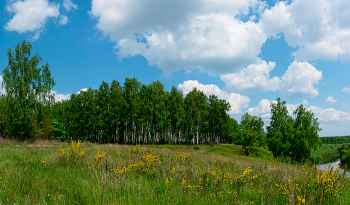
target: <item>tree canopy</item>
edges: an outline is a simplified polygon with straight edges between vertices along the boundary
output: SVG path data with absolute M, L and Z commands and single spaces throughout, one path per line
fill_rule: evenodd
M 3 81 L 2 85 L 5 89 L 6 93 L 4 103 L 6 127 L 7 132 L 12 136 L 22 140 L 34 137 L 32 136 L 42 134 L 44 121 L 47 116 L 49 111 L 47 108 L 54 102 L 54 98 L 51 93 L 51 89 L 55 84 L 54 80 L 51 76 L 50 67 L 48 63 L 38 68 L 43 59 L 37 54 L 31 57 L 31 52 L 32 46 L 30 41 L 23 41 L 20 45 L 19 42 L 15 48 L 14 52 L 9 48 L 7 52 L 8 60 L 8 66 L 3 69 Z

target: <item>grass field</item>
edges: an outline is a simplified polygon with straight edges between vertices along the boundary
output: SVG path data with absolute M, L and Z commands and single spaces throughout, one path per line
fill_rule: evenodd
M 339 154 L 337 149 L 342 145 L 340 144 L 322 144 L 320 148 L 317 150 L 312 152 L 311 156 L 320 155 L 322 157 L 322 161 L 331 161 L 339 158 Z
M 52 141 L 39 141 L 29 144 L 21 141 L 21 143 L 0 139 L 0 204 L 150 204 L 319 204 L 350 204 L 350 186 L 349 179 L 345 176 L 336 174 L 337 170 L 322 172 L 314 168 L 280 163 L 263 155 L 259 157 L 254 156 L 250 157 L 243 156 L 241 147 L 233 145 L 201 145 L 197 146 L 183 145 L 148 145 L 142 146 L 120 145 L 102 145 L 87 143 L 64 143 Z

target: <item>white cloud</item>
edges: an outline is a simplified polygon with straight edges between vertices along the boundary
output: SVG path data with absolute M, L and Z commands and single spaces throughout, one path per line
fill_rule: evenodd
M 63 0 L 63 6 L 66 10 L 67 11 L 69 12 L 71 9 L 78 9 L 78 5 L 73 3 L 71 0 Z
M 315 113 L 315 116 L 321 121 L 350 121 L 350 113 L 341 111 L 342 110 L 337 110 L 333 108 L 329 108 L 323 109 L 319 107 L 314 106 L 310 106 L 308 109 Z
M 300 96 L 314 97 L 319 94 L 317 90 L 314 86 L 316 84 L 322 79 L 322 72 L 317 70 L 317 69 L 307 62 L 298 62 L 294 61 L 288 68 L 288 69 L 282 77 L 281 79 L 282 81 L 280 91 L 282 94 L 289 98 Z
M 7 93 L 6 92 L 5 87 L 2 87 L 3 79 L 2 75 L 0 75 L 0 95 L 3 94 Z
M 350 87 L 344 87 L 342 90 L 342 92 L 346 92 L 346 93 L 350 94 Z
M 77 93 L 76 91 L 76 94 L 81 94 L 79 93 L 84 92 L 88 90 L 88 88 L 84 88 L 80 89 Z
M 237 14 L 247 14 L 251 11 L 260 12 L 265 8 L 266 4 L 257 0 L 239 1 L 227 1 L 199 0 L 187 1 L 183 0 L 173 1 L 161 1 L 156 3 L 150 0 L 133 0 L 125 1 L 93 0 L 90 15 L 98 20 L 96 28 L 105 35 L 109 36 L 110 40 L 117 43 L 115 47 L 117 49 L 116 54 L 121 58 L 137 55 L 141 55 L 145 57 L 150 65 L 156 65 L 164 70 L 164 74 L 168 75 L 181 68 L 188 69 L 197 69 L 208 72 L 225 74 L 259 61 L 258 55 L 261 47 L 267 38 L 259 24 L 252 21 L 243 22 L 238 19 Z
M 308 105 L 309 104 L 307 100 L 303 100 L 302 103 L 304 106 Z
M 68 17 L 65 15 L 60 15 L 59 19 L 60 17 L 59 24 L 64 25 L 68 23 Z
M 68 94 L 67 95 L 61 94 L 57 94 L 57 91 L 51 90 L 51 94 L 54 94 L 55 100 L 55 102 L 62 101 L 62 100 L 66 100 L 70 99 L 70 96 L 72 95 Z
M 336 98 L 335 100 L 333 96 L 330 96 L 326 98 L 325 102 L 335 103 L 337 100 Z
M 283 33 L 288 45 L 299 48 L 294 54 L 296 61 L 307 61 L 319 59 L 330 60 L 337 60 L 339 59 L 346 62 L 350 62 L 350 23 L 348 20 L 350 17 L 350 1 L 344 0 L 339 0 L 335 1 L 331 0 L 310 0 L 306 1 L 302 0 L 294 0 L 289 4 L 286 2 L 279 2 L 273 7 L 264 11 L 261 22 L 264 30 L 268 36 L 271 35 L 277 37 L 281 33 Z
M 230 90 L 236 90 L 239 92 L 246 93 L 264 91 L 274 91 L 278 90 L 278 86 L 281 82 L 280 78 L 276 77 L 270 78 L 269 73 L 273 70 L 275 66 L 275 62 L 269 62 L 267 65 L 266 61 L 261 61 L 260 64 L 252 64 L 241 70 L 237 73 L 222 75 L 220 77 L 221 80 L 225 82 L 225 89 Z
M 241 109 L 243 108 L 247 108 L 250 101 L 249 97 L 248 96 L 244 96 L 236 93 L 228 93 L 222 90 L 216 85 L 212 84 L 206 85 L 200 83 L 196 80 L 187 80 L 189 81 L 184 81 L 183 84 L 178 84 L 178 88 L 182 90 L 185 95 L 192 91 L 194 87 L 201 91 L 208 96 L 212 94 L 217 95 L 220 99 L 224 99 L 228 102 L 229 102 L 231 106 L 231 111 L 230 109 L 229 114 L 237 114 L 242 113 Z
M 275 66 L 275 62 L 269 62 L 268 65 L 265 61 L 261 61 L 260 64 L 253 64 L 243 69 L 237 73 L 222 75 L 219 78 L 225 82 L 225 89 L 231 91 L 237 91 L 241 93 L 246 93 L 266 91 L 275 91 L 279 90 L 283 95 L 289 98 L 306 96 L 311 97 L 317 96 L 318 92 L 314 85 L 317 84 L 322 77 L 322 72 L 318 70 L 310 64 L 306 62 L 298 62 L 294 61 L 288 68 L 284 75 L 281 78 L 277 77 L 270 78 L 269 73 L 273 70 Z
M 23 1 L 15 0 L 11 0 L 6 7 L 7 11 L 14 14 L 14 15 L 10 21 L 5 24 L 5 29 L 9 31 L 15 31 L 19 33 L 27 32 L 27 31 L 31 32 L 35 32 L 33 39 L 37 39 L 46 22 L 50 18 L 57 18 L 59 15 L 59 4 L 51 3 L 47 0 L 27 0 Z
M 328 108 L 324 109 L 319 107 L 314 106 L 310 106 L 306 109 L 312 111 L 318 119 L 320 121 L 342 121 L 340 122 L 350 121 L 350 113 L 341 111 L 342 110 L 337 110 L 333 108 Z M 264 99 L 259 102 L 258 106 L 252 108 L 248 108 L 248 112 L 254 115 L 260 116 L 264 118 L 270 118 L 271 116 L 271 110 L 270 106 L 271 102 L 276 104 L 276 101 L 269 101 L 268 99 Z M 286 106 L 289 113 L 289 115 L 293 115 L 293 112 L 297 109 L 300 104 L 292 104 L 286 103 Z M 302 104 L 303 104 L 305 108 L 307 104 L 305 104 L 304 100 Z
M 259 103 L 257 107 L 252 108 L 248 108 L 247 112 L 248 111 L 251 114 L 255 115 L 259 116 L 258 115 L 264 118 L 270 118 L 271 116 L 271 107 L 270 109 L 271 102 L 267 99 L 262 99 Z

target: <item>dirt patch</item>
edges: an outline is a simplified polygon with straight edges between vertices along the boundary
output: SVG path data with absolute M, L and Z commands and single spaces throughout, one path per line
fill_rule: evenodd
M 39 147 L 39 148 L 52 147 L 49 145 L 26 145 L 29 147 Z

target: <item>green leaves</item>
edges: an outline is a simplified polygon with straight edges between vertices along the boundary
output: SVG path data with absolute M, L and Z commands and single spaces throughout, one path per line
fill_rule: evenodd
M 271 120 L 270 124 L 267 128 L 268 147 L 272 152 L 275 157 L 289 157 L 298 162 L 302 162 L 308 159 L 311 155 L 311 151 L 318 148 L 321 144 L 321 140 L 319 138 L 318 133 L 321 129 L 312 111 L 307 111 L 305 107 L 301 105 L 295 110 L 293 114 L 297 116 L 294 120 L 289 114 L 286 105 L 286 101 L 281 101 L 280 98 L 277 98 L 277 104 L 271 103 Z
M 10 48 L 7 53 L 8 59 L 8 66 L 3 69 L 3 82 L 2 86 L 5 87 L 6 93 L 6 111 L 7 113 L 5 119 L 7 132 L 10 136 L 22 140 L 31 138 L 41 133 L 43 123 L 42 121 L 47 113 L 47 107 L 50 107 L 54 102 L 54 97 L 51 93 L 51 89 L 55 84 L 54 80 L 51 76 L 49 64 L 47 63 L 41 67 L 38 67 L 42 60 L 42 58 L 37 54 L 31 57 L 31 50 L 32 46 L 30 42 L 24 41 L 20 45 L 18 42 L 14 54 Z
M 260 117 L 250 115 L 248 112 L 242 116 L 240 126 L 240 140 L 239 142 L 242 146 L 245 151 L 245 154 L 248 156 L 250 152 L 254 150 L 256 148 L 262 145 L 264 145 L 265 141 L 265 137 L 264 128 L 263 130 L 264 123 Z

